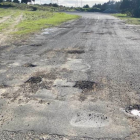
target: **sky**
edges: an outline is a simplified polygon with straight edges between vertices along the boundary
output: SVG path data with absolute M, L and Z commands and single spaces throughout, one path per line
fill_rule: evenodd
M 92 6 L 96 3 L 97 4 L 101 3 L 101 4 L 110 1 L 108 0 L 82 0 L 82 4 L 81 4 L 81 0 L 58 0 L 59 5 L 70 6 L 68 7 L 75 6 L 80 6 L 81 8 L 81 5 L 83 6 L 87 4 L 91 6 Z M 57 3 L 57 0 L 39 0 L 35 0 L 37 4 L 38 2 L 39 4 L 42 3 L 42 4 L 47 3 L 45 4 L 51 3 L 51 1 L 54 3 Z M 116 0 L 114 1 L 118 1 L 120 0 Z

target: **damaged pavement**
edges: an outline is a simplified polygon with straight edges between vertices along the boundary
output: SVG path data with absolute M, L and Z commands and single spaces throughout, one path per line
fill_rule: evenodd
M 140 37 L 139 26 L 131 26 L 116 18 L 109 15 L 96 13 L 72 13 L 81 15 L 82 17 L 74 21 L 70 21 L 61 25 L 61 26 L 50 29 L 48 33 L 47 28 L 40 33 L 33 36 L 28 40 L 18 45 L 1 46 L 0 53 L 0 136 L 0 140 L 139 140 L 140 124 L 140 117 L 138 113 L 140 111 L 140 77 L 139 73 L 140 69 L 140 58 L 140 46 L 139 48 L 140 39 L 133 39 Z M 134 110 L 138 112 L 134 114 Z

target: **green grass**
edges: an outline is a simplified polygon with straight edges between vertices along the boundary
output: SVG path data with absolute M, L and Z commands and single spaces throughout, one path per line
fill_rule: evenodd
M 125 21 L 127 21 L 125 22 L 129 24 L 140 25 L 140 18 L 135 18 L 128 16 L 125 14 L 113 14 L 113 16 L 117 17 Z
M 17 27 L 18 31 L 13 33 L 16 35 L 23 35 L 31 33 L 33 33 L 40 30 L 41 29 L 59 25 L 60 24 L 66 21 L 78 18 L 78 16 L 66 14 L 64 13 L 54 13 L 54 14 L 46 12 L 39 12 L 41 11 L 36 12 L 32 12 L 26 11 L 24 17 L 25 15 L 25 20 L 18 24 Z
M 79 16 L 66 14 L 67 13 L 60 13 L 52 12 L 52 10 L 50 10 L 50 7 L 47 7 L 48 10 L 41 10 L 34 11 L 27 9 L 29 8 L 28 5 L 22 4 L 16 4 L 16 7 L 21 7 L 21 5 L 23 9 L 25 8 L 26 10 L 19 10 L 19 8 L 12 7 L 8 8 L 0 8 L 0 20 L 7 16 L 11 16 L 7 20 L 1 23 L 0 24 L 0 31 L 1 33 L 5 31 L 10 29 L 11 26 L 14 25 L 14 31 L 10 32 L 9 34 L 16 36 L 23 36 L 34 33 L 44 28 L 46 28 L 56 26 L 60 24 L 69 20 L 75 19 L 80 17 Z M 16 20 L 21 14 L 22 16 L 22 20 L 17 24 L 16 25 Z M 41 6 L 39 6 L 40 8 L 41 9 Z M 27 6 L 28 8 L 25 7 Z

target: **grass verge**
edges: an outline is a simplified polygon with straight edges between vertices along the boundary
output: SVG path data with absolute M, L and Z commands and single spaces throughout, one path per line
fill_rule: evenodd
M 128 16 L 125 14 L 111 14 L 114 16 L 119 18 L 123 20 L 128 24 L 140 25 L 140 18 L 136 18 Z
M 67 13 L 60 13 L 47 11 L 41 10 L 32 11 L 28 10 L 22 10 L 10 8 L 0 8 L 0 35 L 1 41 L 0 39 L 0 44 L 2 44 L 1 40 L 5 40 L 6 43 L 6 39 L 10 41 L 10 39 L 13 43 L 15 39 L 19 41 L 25 39 L 31 34 L 35 33 L 41 30 L 42 29 L 51 27 L 59 25 L 62 23 L 67 21 L 70 20 L 79 18 L 79 16 L 66 14 Z
M 67 13 L 53 13 L 55 14 L 48 12 L 44 12 L 38 11 L 34 12 L 30 11 L 26 11 L 24 14 L 24 20 L 17 25 L 16 28 L 18 29 L 15 33 L 14 31 L 14 35 L 23 35 L 33 33 L 40 30 L 41 29 L 50 27 L 58 25 L 69 20 L 75 19 L 79 17 L 78 16 L 66 14 Z

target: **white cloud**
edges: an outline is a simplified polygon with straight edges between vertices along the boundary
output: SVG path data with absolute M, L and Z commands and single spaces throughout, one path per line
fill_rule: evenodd
M 81 6 L 81 0 L 58 0 L 58 2 L 60 5 L 71 6 Z M 96 2 L 96 4 L 103 3 L 108 1 L 110 0 L 82 0 L 82 5 L 89 4 L 91 6 L 93 6 Z M 47 3 L 45 4 L 51 3 L 51 1 L 54 3 L 57 3 L 57 0 L 40 0 L 36 0 L 36 3 L 40 3 L 38 4 L 43 3 L 41 4 Z M 118 1 L 120 0 L 116 0 L 114 1 Z

